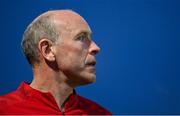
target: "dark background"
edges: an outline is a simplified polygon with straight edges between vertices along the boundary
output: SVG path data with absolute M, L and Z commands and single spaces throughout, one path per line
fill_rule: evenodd
M 180 114 L 180 0 L 1 0 L 0 9 L 0 43 L 0 66 L 1 64 L 0 72 L 1 76 L 0 83 L 0 94 L 4 94 L 16 89 L 22 81 L 31 82 L 32 78 L 31 68 L 24 57 L 21 50 L 20 44 L 23 32 L 28 24 L 37 16 L 47 10 L 60 9 L 71 9 L 79 13 L 87 20 L 93 31 L 93 38 L 101 48 L 101 52 L 97 57 L 97 82 L 93 84 L 76 88 L 80 94 L 97 102 L 107 108 L 114 114 Z

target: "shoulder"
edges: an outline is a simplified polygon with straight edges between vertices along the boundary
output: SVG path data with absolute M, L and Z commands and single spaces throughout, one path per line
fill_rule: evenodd
M 109 115 L 112 115 L 112 113 L 97 103 L 91 100 L 86 98 L 79 95 L 78 94 L 79 102 L 81 106 L 82 107 L 86 109 L 92 114 Z
M 28 93 L 25 91 L 25 87 L 26 87 L 25 83 L 21 83 L 21 85 L 15 90 L 6 94 L 0 96 L 0 104 L 1 104 L 5 105 L 6 107 L 7 105 L 10 106 L 14 104 L 18 103 L 22 101 L 24 101 L 27 96 L 26 94 Z M 1 105 L 0 108 L 1 108 L 2 105 Z
M 21 99 L 22 95 L 20 93 L 20 91 L 19 93 L 16 89 L 16 91 L 11 92 L 0 96 L 0 103 L 4 102 L 2 103 L 8 103 L 9 102 L 13 103 Z
M 22 101 L 23 99 L 22 100 L 22 96 L 18 91 L 14 91 L 9 93 L 8 93 L 0 96 L 0 105 L 1 103 L 0 107 L 0 111 L 7 110 L 6 108 L 8 108 L 13 105 L 17 103 Z

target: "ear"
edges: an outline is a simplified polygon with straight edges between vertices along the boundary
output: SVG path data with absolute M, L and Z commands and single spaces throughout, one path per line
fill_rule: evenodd
M 53 42 L 52 41 L 45 38 L 43 39 L 41 39 L 38 44 L 38 46 L 39 50 L 42 55 L 42 57 L 49 61 L 55 61 L 55 56 L 53 50 Z

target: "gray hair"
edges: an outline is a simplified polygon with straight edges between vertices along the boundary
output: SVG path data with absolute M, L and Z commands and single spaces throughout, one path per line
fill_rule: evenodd
M 25 31 L 23 35 L 23 38 L 21 44 L 22 49 L 30 65 L 31 64 L 33 67 L 35 63 L 39 63 L 39 58 L 38 43 L 41 39 L 45 37 L 53 42 L 54 42 L 58 39 L 59 35 L 59 34 L 54 23 L 50 14 L 46 15 L 41 15 L 38 17 L 30 24 L 29 25 Z

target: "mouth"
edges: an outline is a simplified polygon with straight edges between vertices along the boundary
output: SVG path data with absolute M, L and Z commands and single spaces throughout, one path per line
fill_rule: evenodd
M 95 69 L 96 61 L 94 61 L 86 63 L 86 65 L 88 69 L 89 70 L 94 73 L 96 72 L 96 67 Z
M 96 65 L 96 61 L 94 61 L 86 63 L 87 66 L 95 66 Z

